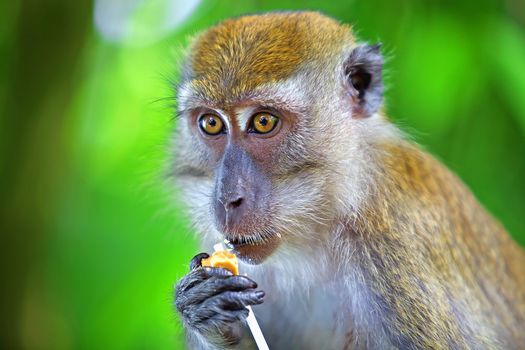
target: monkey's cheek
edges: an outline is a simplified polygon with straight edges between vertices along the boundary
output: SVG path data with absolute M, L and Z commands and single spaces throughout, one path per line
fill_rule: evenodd
M 252 265 L 256 265 L 260 264 L 266 260 L 270 256 L 274 253 L 280 244 L 280 239 L 275 236 L 269 239 L 268 239 L 262 244 L 239 244 L 233 245 L 233 252 L 240 259 L 244 262 Z

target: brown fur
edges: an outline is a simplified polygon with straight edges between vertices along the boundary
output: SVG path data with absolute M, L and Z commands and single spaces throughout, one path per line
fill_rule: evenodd
M 335 48 L 351 39 L 349 27 L 340 25 L 335 21 L 317 13 L 306 12 L 298 13 L 274 14 L 242 17 L 225 21 L 200 36 L 193 47 L 191 58 L 191 76 L 193 88 L 208 98 L 217 101 L 229 101 L 242 99 L 257 86 L 282 80 L 297 72 L 298 67 L 306 61 L 319 60 L 337 50 Z M 323 37 L 323 42 L 314 39 Z
M 387 310 L 385 322 L 393 324 L 401 343 L 414 344 L 422 348 L 468 348 L 474 344 L 489 348 L 498 347 L 517 349 L 525 347 L 523 328 L 525 321 L 525 279 L 521 270 L 525 261 L 524 251 L 511 239 L 502 226 L 483 209 L 460 180 L 433 158 L 408 143 L 380 145 L 384 152 L 378 161 L 382 170 L 381 178 L 385 181 L 350 228 L 351 240 L 358 243 L 360 255 L 353 257 L 361 265 L 379 298 Z M 476 325 L 470 324 L 460 315 L 464 312 L 474 317 Z

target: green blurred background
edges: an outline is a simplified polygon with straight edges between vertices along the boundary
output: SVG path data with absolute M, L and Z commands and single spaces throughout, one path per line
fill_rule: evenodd
M 50 349 L 184 349 L 182 331 L 172 308 L 172 285 L 186 270 L 189 259 L 197 252 L 197 246 L 165 177 L 169 135 L 173 125 L 174 94 L 170 82 L 175 79 L 183 50 L 192 35 L 222 19 L 235 15 L 279 9 L 315 9 L 354 25 L 361 40 L 381 41 L 386 55 L 386 107 L 392 119 L 461 176 L 487 208 L 499 218 L 521 244 L 525 244 L 525 68 L 525 2 L 521 0 L 423 1 L 419 0 L 303 1 L 175 1 L 107 0 L 92 2 L 84 0 L 13 0 L 0 3 L 0 230 L 2 237 L 1 348 Z

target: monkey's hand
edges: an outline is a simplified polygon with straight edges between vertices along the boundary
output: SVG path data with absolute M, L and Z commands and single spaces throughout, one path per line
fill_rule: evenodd
M 246 276 L 234 275 L 229 271 L 223 268 L 201 267 L 201 260 L 210 256 L 204 252 L 195 256 L 190 263 L 190 272 L 177 283 L 175 295 L 175 305 L 188 332 L 189 341 L 196 346 L 225 348 L 234 346 L 240 343 L 243 335 L 243 323 L 248 314 L 246 306 L 261 304 L 265 295 L 263 291 L 256 290 L 257 284 Z

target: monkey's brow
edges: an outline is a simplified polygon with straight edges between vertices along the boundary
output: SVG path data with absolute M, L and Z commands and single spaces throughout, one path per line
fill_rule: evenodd
M 310 104 L 307 98 L 295 86 L 292 93 L 289 92 L 290 84 L 276 84 L 270 87 L 260 87 L 241 96 L 233 97 L 227 101 L 215 101 L 208 98 L 205 94 L 193 89 L 190 85 L 183 85 L 179 91 L 178 98 L 178 108 L 180 115 L 187 111 L 203 107 L 218 108 L 223 108 L 226 106 L 232 106 L 244 104 L 256 105 L 288 111 L 297 114 L 305 114 L 309 108 Z

